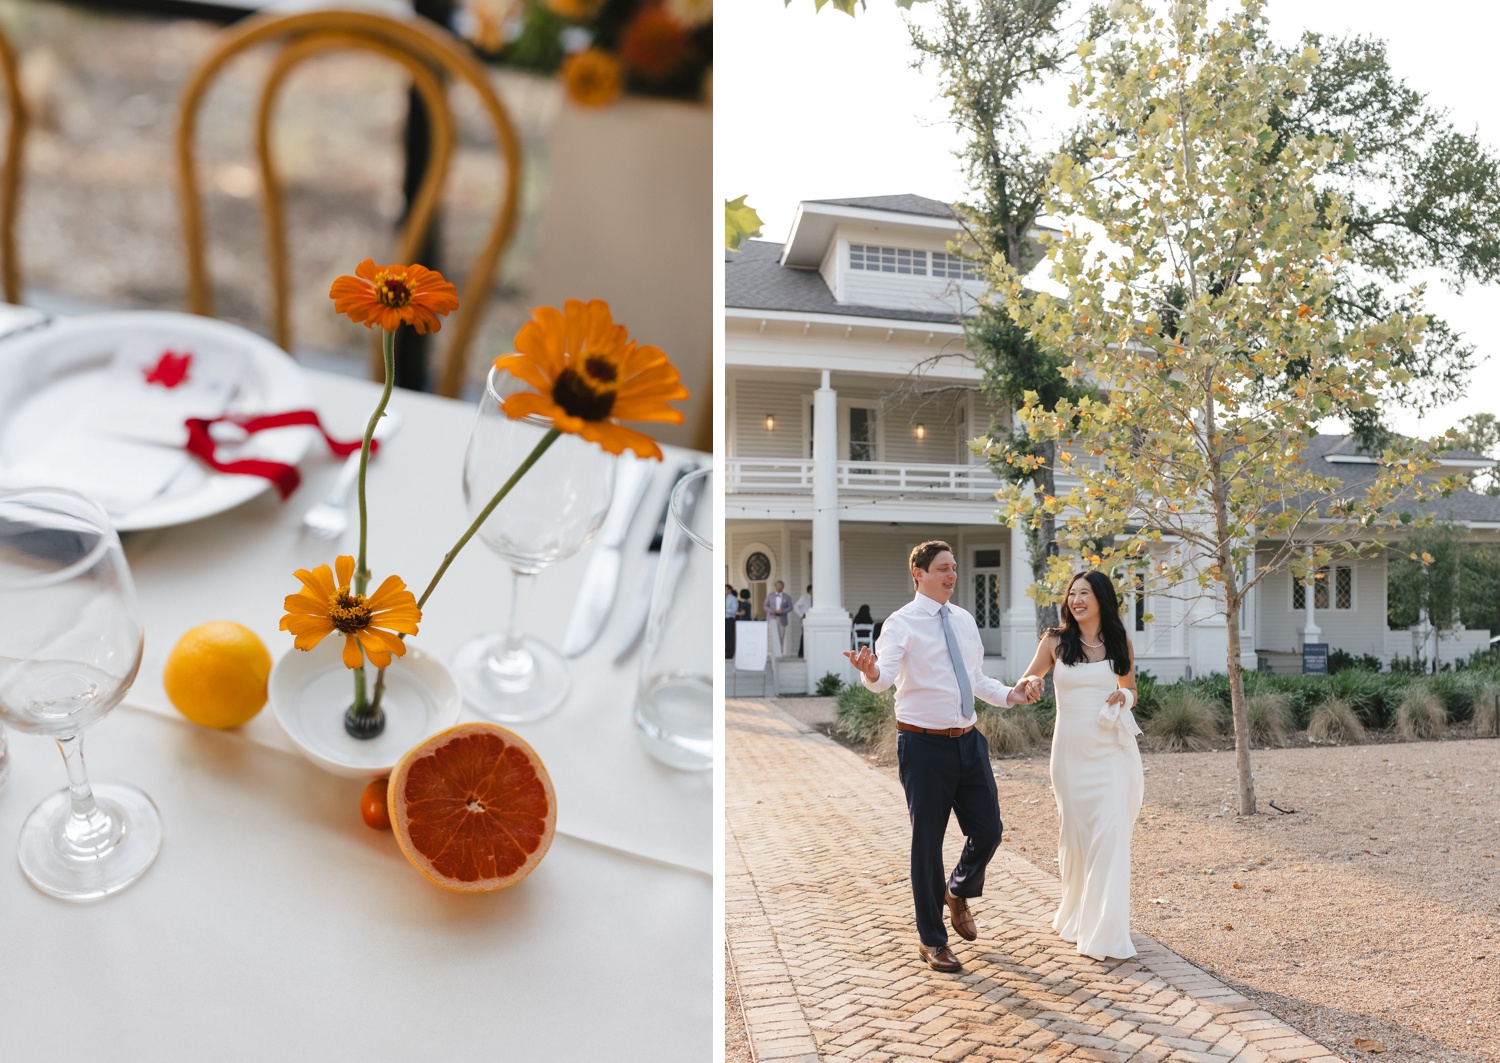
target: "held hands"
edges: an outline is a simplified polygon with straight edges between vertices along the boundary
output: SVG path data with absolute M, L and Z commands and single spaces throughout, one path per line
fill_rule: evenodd
M 879 672 L 876 662 L 876 658 L 868 646 L 861 646 L 857 653 L 849 651 L 843 651 L 843 655 L 850 660 L 854 667 L 873 683 L 879 680 Z
M 1033 675 L 1022 676 L 1014 687 L 1011 696 L 1012 704 L 1032 704 L 1038 700 L 1044 688 L 1044 678 Z

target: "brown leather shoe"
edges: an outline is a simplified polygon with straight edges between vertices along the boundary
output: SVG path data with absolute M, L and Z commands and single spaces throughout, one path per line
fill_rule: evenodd
M 919 955 L 932 969 L 947 973 L 959 972 L 962 968 L 960 962 L 947 945 L 930 948 L 924 944 L 919 944 Z
M 957 934 L 966 940 L 973 941 L 977 938 L 977 927 L 975 919 L 968 906 L 967 899 L 956 896 L 945 890 L 945 899 L 949 908 L 951 925 Z

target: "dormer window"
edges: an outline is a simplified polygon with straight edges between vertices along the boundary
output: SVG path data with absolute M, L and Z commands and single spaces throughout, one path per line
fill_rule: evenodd
M 944 277 L 965 280 L 977 280 L 981 278 L 977 264 L 943 252 L 933 252 L 931 274 L 936 277 Z
M 928 274 L 927 261 L 928 252 L 922 250 L 881 247 L 869 245 L 850 244 L 850 269 L 856 270 L 924 276 Z

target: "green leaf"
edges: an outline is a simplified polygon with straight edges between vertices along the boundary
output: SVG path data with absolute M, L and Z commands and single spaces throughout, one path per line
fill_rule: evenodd
M 760 236 L 763 222 L 753 208 L 745 203 L 747 196 L 741 196 L 736 199 L 725 203 L 725 245 L 728 250 L 737 251 L 744 240 Z

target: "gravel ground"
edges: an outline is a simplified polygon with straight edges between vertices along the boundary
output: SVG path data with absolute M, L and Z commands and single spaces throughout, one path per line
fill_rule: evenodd
M 1500 1061 L 1500 770 L 1500 741 L 1473 740 L 1256 751 L 1252 760 L 1261 815 L 1236 816 L 1233 753 L 1146 753 L 1146 799 L 1134 839 L 1133 900 L 1135 929 L 1154 937 L 1350 1060 L 1378 1058 L 1356 1047 L 1356 1037 L 1385 1044 L 1380 1060 Z M 1007 845 L 1033 863 L 1055 874 L 1057 819 L 1045 754 L 995 761 Z M 1271 801 L 1294 814 L 1270 811 Z
M 731 958 L 726 946 L 725 961 L 725 1025 L 724 1034 L 725 1054 L 723 1063 L 754 1063 L 751 1051 Z

